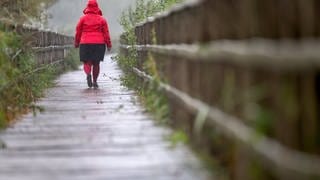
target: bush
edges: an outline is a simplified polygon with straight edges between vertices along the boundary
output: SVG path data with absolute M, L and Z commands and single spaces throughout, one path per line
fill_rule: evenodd
M 13 32 L 6 32 L 0 28 L 0 70 L 0 113 L 0 128 L 4 128 L 19 114 L 26 111 L 31 108 L 34 108 L 33 102 L 43 95 L 43 90 L 49 87 L 53 84 L 52 81 L 62 70 L 67 69 L 74 69 L 78 68 L 79 62 L 78 54 L 77 50 L 72 50 L 69 54 L 64 62 L 64 68 L 60 65 L 51 65 L 44 69 L 30 74 L 38 67 L 29 48 L 24 46 L 25 43 L 23 37 Z M 58 66 L 60 67 L 53 67 Z
M 137 91 L 142 101 L 145 105 L 148 111 L 151 112 L 160 123 L 166 123 L 169 115 L 169 110 L 166 96 L 164 94 L 158 87 L 158 82 L 160 81 L 160 77 L 158 75 L 156 65 L 152 56 L 149 56 L 143 68 L 146 72 L 154 77 L 158 81 L 150 83 L 145 83 L 141 84 L 141 80 L 132 72 L 132 68 L 137 66 L 137 61 L 138 55 L 137 50 L 134 45 L 136 45 L 136 37 L 134 31 L 136 24 L 143 21 L 148 17 L 153 15 L 156 13 L 164 10 L 176 3 L 183 1 L 181 0 L 159 0 L 153 1 L 137 0 L 135 6 L 129 8 L 121 14 L 120 23 L 123 27 L 125 31 L 124 35 L 122 37 L 125 42 L 129 45 L 131 45 L 126 54 L 119 54 L 116 59 L 120 67 L 124 70 L 124 74 L 121 78 L 123 84 L 128 87 Z M 155 34 L 154 35 L 154 43 L 156 43 Z
M 78 68 L 79 60 L 77 50 L 72 50 L 63 64 L 65 68 L 61 68 L 61 64 L 57 65 L 51 65 L 42 70 L 32 73 L 37 67 L 29 46 L 25 46 L 25 44 L 29 44 L 27 38 L 10 31 L 0 23 L 0 100 L 0 128 L 6 127 L 17 115 L 30 109 L 36 107 L 31 103 L 43 95 L 43 90 L 49 87 L 53 84 L 52 81 L 62 70 Z M 45 23 L 46 17 L 44 10 L 57 0 L 30 0 L 26 1 L 16 0 L 1 0 L 0 5 L 1 9 L 0 14 L 0 21 L 3 19 L 11 21 L 20 24 L 30 23 L 35 22 L 39 24 Z M 60 66 L 58 68 L 53 66 Z

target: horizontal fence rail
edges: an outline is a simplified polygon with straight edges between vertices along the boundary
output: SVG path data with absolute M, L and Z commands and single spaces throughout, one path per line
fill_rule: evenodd
M 237 0 L 233 1 L 217 0 L 186 1 L 170 10 L 149 18 L 135 27 L 136 45 L 130 46 L 126 39 L 126 33 L 121 36 L 121 53 L 127 56 L 132 49 L 138 51 L 138 59 L 134 71 L 137 75 L 150 80 L 152 78 L 145 74 L 144 64 L 151 59 L 155 61 L 159 74 L 168 84 L 159 84 L 168 93 L 172 119 L 179 125 L 188 130 L 193 129 L 196 117 L 199 113 L 206 116 L 207 120 L 205 125 L 210 127 L 209 134 L 215 131 L 221 132 L 223 139 L 227 139 L 224 144 L 217 144 L 203 136 L 198 148 L 209 146 L 209 151 L 216 156 L 230 159 L 222 161 L 230 169 L 231 179 L 252 179 L 252 169 L 254 165 L 262 177 L 271 177 L 275 179 L 306 179 L 319 178 L 320 132 L 320 52 L 320 27 L 318 22 L 320 11 L 318 2 L 311 0 L 276 1 L 264 0 Z M 262 137 L 254 143 L 250 143 L 254 136 Z M 241 145 L 233 141 L 240 141 Z
M 257 68 L 266 70 L 271 69 L 283 72 L 310 70 L 316 70 L 320 68 L 320 40 L 311 40 L 309 39 L 297 41 L 285 40 L 279 41 L 263 39 L 251 39 L 252 40 L 229 41 L 231 40 L 219 41 L 213 41 L 205 45 L 195 44 L 184 44 L 162 45 L 137 45 L 133 47 L 139 51 L 145 51 L 154 53 L 180 57 L 187 61 L 223 63 L 227 63 L 242 67 Z M 121 45 L 121 47 L 127 49 L 132 47 L 129 45 Z
M 159 86 L 171 96 L 179 101 L 189 109 L 193 114 L 201 113 L 205 114 L 205 118 L 208 118 L 206 125 L 214 127 L 219 127 L 225 135 L 237 140 L 253 149 L 258 155 L 262 156 L 262 159 L 266 161 L 269 168 L 286 174 L 287 177 L 296 178 L 305 178 L 320 177 L 320 157 L 303 153 L 290 149 L 275 141 L 258 133 L 253 129 L 244 125 L 240 120 L 223 112 L 217 108 L 210 106 L 203 102 L 193 98 L 173 87 L 167 84 L 160 82 Z M 150 82 L 154 81 L 154 78 L 136 68 L 132 69 L 137 75 Z

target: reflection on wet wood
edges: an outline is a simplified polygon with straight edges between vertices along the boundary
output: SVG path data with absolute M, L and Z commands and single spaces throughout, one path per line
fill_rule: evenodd
M 174 149 L 169 149 L 170 143 L 162 138 L 172 132 L 168 129 L 156 126 L 150 117 L 140 105 L 135 94 L 120 85 L 119 78 L 121 72 L 107 56 L 101 70 L 102 74 L 99 80 L 100 86 L 98 90 L 86 88 L 85 75 L 81 70 L 63 75 L 57 81 L 57 85 L 46 92 L 46 96 L 36 104 L 45 109 L 35 116 L 28 114 L 11 127 L 0 133 L 0 138 L 6 145 L 6 149 L 0 149 L 0 179 L 11 180 L 71 180 L 92 180 L 105 179 L 128 180 L 147 180 L 154 179 L 179 180 L 209 179 L 206 172 L 190 150 L 184 146 L 178 146 Z

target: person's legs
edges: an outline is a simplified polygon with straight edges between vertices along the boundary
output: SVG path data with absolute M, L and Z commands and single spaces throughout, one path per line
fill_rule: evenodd
M 86 74 L 87 75 L 91 75 L 92 63 L 91 61 L 86 61 L 84 62 L 83 63 L 83 67 L 84 71 Z
M 97 81 L 100 71 L 100 62 L 94 62 L 93 65 L 93 86 L 97 88 L 98 86 Z
M 90 61 L 86 61 L 85 63 L 84 61 L 83 67 L 85 72 L 87 76 L 87 83 L 89 87 L 92 87 L 92 75 L 91 77 L 92 62 Z

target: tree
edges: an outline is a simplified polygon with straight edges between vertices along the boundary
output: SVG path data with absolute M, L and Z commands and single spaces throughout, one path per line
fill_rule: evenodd
M 56 1 L 57 0 L 1 0 L 0 3 L 0 8 L 1 6 L 0 12 L 0 16 L 4 19 L 10 20 L 19 23 L 27 23 L 31 24 L 33 22 L 41 21 L 47 18 L 43 18 L 44 13 L 46 9 Z

